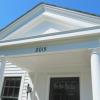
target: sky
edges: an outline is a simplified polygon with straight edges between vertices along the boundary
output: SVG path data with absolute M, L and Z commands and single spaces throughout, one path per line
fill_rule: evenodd
M 62 7 L 67 8 L 73 9 L 86 12 L 98 15 L 100 15 L 100 0 L 0 0 L 0 30 L 6 26 L 19 17 L 32 8 L 38 4 L 42 2 L 55 5 Z

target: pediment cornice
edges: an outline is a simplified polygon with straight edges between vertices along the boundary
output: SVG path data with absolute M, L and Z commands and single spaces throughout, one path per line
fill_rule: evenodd
M 10 35 L 11 34 L 15 34 L 13 33 L 17 31 L 15 30 L 19 30 L 19 29 L 24 26 L 28 26 L 29 22 L 30 24 L 33 19 L 34 26 L 36 22 L 36 24 L 41 20 L 45 20 L 45 19 L 55 23 L 58 22 L 64 25 L 66 25 L 67 22 L 69 25 L 73 25 L 71 24 L 75 25 L 75 24 L 80 26 L 80 28 L 85 28 L 89 27 L 98 26 L 100 25 L 100 17 L 93 16 L 88 14 L 86 14 L 79 12 L 67 9 L 65 9 L 53 6 L 46 4 L 41 4 L 39 5 L 33 9 L 29 11 L 25 14 L 12 23 L 7 27 L 0 31 L 0 38 L 1 40 Z

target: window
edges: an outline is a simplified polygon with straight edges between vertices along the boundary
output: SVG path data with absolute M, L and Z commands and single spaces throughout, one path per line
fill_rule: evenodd
M 50 91 L 49 100 L 80 100 L 79 84 L 79 78 L 77 77 L 65 77 L 63 78 L 51 78 L 50 81 Z
M 1 96 L 1 100 L 18 100 L 19 90 L 20 89 L 21 77 L 5 77 L 2 91 Z

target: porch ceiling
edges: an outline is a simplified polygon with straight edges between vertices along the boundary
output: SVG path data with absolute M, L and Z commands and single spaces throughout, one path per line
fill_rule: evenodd
M 69 51 L 63 52 L 47 53 L 43 53 L 30 55 L 24 56 L 8 57 L 7 58 L 8 61 L 18 66 L 19 67 L 20 67 L 27 70 L 28 71 L 33 71 L 33 72 L 37 69 L 47 68 L 51 67 L 50 68 L 60 67 L 73 66 L 71 67 L 76 66 L 89 66 L 90 64 L 90 54 L 88 50 L 79 50 L 81 51 L 77 50 L 79 51 Z

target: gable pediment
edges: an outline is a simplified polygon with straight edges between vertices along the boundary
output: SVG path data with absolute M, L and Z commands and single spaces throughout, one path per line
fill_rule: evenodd
M 83 14 L 82 16 L 80 13 L 74 12 L 64 9 L 60 8 L 47 5 L 42 5 L 40 6 L 43 12 L 39 14 L 39 10 L 37 13 L 34 14 L 37 14 L 33 16 L 36 16 L 29 21 L 14 31 L 8 34 L 4 37 L 3 41 L 8 40 L 19 39 L 24 38 L 31 37 L 44 34 L 52 34 L 56 32 L 60 32 L 72 30 L 86 28 L 100 25 L 100 22 L 95 19 L 95 18 L 91 16 L 85 15 Z M 32 16 L 31 14 L 30 16 Z M 90 19 L 88 18 L 90 17 Z M 38 7 L 37 8 L 38 10 Z M 80 15 L 77 15 L 78 14 Z

